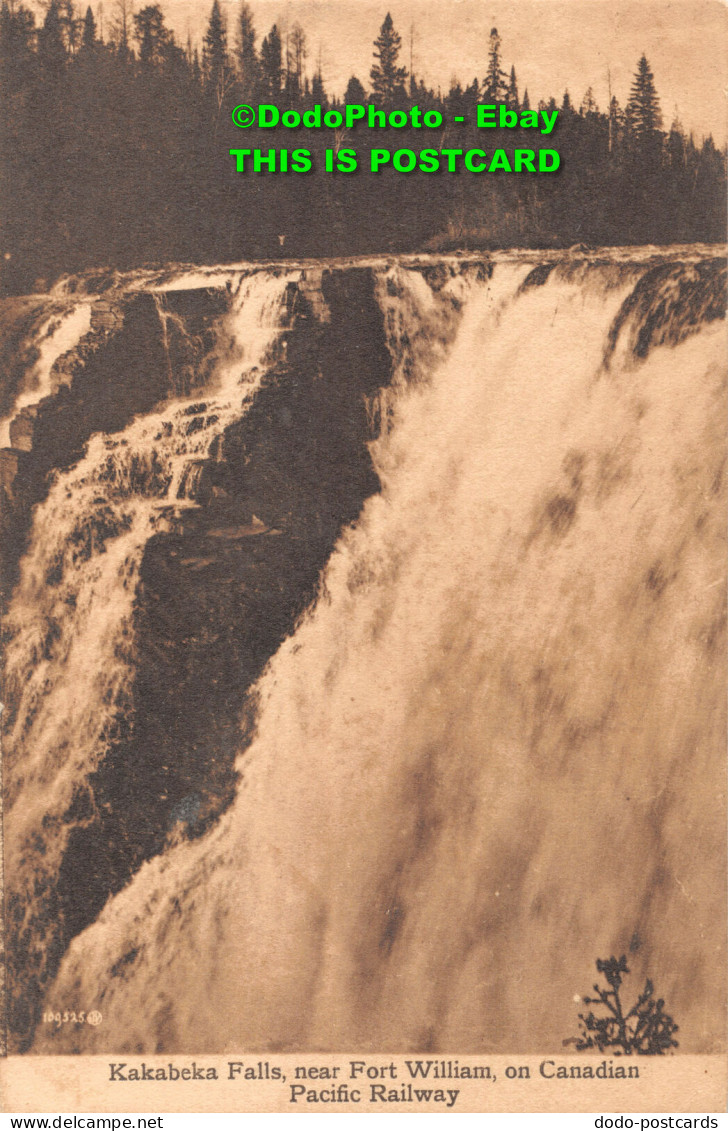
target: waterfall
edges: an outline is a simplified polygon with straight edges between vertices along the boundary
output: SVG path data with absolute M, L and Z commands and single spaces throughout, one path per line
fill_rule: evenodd
M 722 787 L 724 719 L 724 341 L 721 263 L 699 252 L 680 258 L 652 251 L 603 253 L 589 257 L 504 255 L 480 267 L 402 262 L 339 270 L 341 294 L 352 287 L 347 327 L 333 282 L 322 283 L 314 338 L 287 335 L 288 386 L 277 385 L 269 354 L 289 282 L 305 307 L 306 275 L 252 274 L 237 291 L 228 333 L 247 348 L 245 386 L 235 348 L 218 350 L 206 389 L 137 419 L 119 434 L 94 436 L 79 463 L 56 478 L 35 519 L 8 620 L 7 670 L 16 708 L 6 749 L 7 875 L 41 883 L 26 905 L 10 904 L 9 920 L 30 926 L 65 843 L 69 807 L 90 821 L 94 791 L 78 794 L 118 728 L 135 677 L 134 613 L 143 548 L 198 499 L 214 440 L 267 389 L 273 399 L 255 426 L 274 428 L 265 474 L 277 475 L 288 396 L 311 397 L 328 372 L 344 415 L 363 403 L 366 450 L 376 476 L 353 521 L 343 521 L 314 592 L 251 688 L 254 724 L 240 737 L 232 802 L 198 836 L 175 832 L 68 946 L 44 1000 L 105 1016 L 98 1029 L 37 1030 L 34 1051 L 411 1050 L 521 1052 L 556 1050 L 577 1030 L 574 996 L 591 987 L 595 958 L 627 952 L 636 978 L 651 977 L 680 1025 L 681 1052 L 709 1052 L 721 1047 L 724 865 Z M 365 282 L 379 314 L 390 373 L 350 392 L 336 366 L 351 355 L 352 374 L 370 366 L 374 340 L 359 341 L 354 321 Z M 317 432 L 311 482 L 340 471 Z M 300 527 L 282 506 L 281 538 L 302 547 Z M 38 927 L 25 965 L 39 964 L 50 942 Z M 277 524 L 266 514 L 247 518 L 239 539 Z M 312 372 L 310 386 L 294 379 L 304 362 Z M 321 341 L 347 343 L 329 357 Z
M 52 377 L 53 367 L 58 358 L 75 346 L 90 329 L 91 315 L 91 304 L 80 302 L 61 310 L 54 310 L 43 322 L 35 335 L 37 359 L 27 372 L 23 388 L 18 392 L 11 411 L 6 418 L 0 420 L 0 447 L 12 444 L 11 425 L 12 419 L 53 393 Z

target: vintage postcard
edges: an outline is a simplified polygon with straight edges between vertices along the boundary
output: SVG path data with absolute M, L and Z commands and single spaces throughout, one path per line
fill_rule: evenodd
M 724 1111 L 726 1099 L 726 473 L 726 7 L 718 0 L 399 0 L 389 9 L 370 0 L 3 0 L 0 9 L 0 545 L 4 983 L 0 1101 L 7 1112 L 251 1112 Z

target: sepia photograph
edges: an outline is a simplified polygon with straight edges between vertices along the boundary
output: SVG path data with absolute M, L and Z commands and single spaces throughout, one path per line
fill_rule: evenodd
M 721 0 L 398 0 L 162 0 L 3 0 L 0 4 L 0 576 L 3 964 L 0 998 L 0 1110 L 184 1111 L 554 1111 L 726 1110 L 726 322 L 727 8 Z

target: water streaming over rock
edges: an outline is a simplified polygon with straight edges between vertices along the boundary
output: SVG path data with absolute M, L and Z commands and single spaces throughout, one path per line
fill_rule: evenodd
M 590 988 L 595 957 L 628 951 L 636 976 L 651 976 L 679 1022 L 683 1051 L 712 1051 L 721 1046 L 724 863 L 722 802 L 724 575 L 724 265 L 698 248 L 681 255 L 652 251 L 578 256 L 503 255 L 490 262 L 386 262 L 208 276 L 230 303 L 207 350 L 204 327 L 170 367 L 205 383 L 114 432 L 92 436 L 81 459 L 58 474 L 36 510 L 8 619 L 6 695 L 14 706 L 6 750 L 6 859 L 16 1041 L 27 1048 L 41 1001 L 104 1014 L 100 1029 L 35 1034 L 36 1051 L 202 1051 L 310 1049 L 554 1051 L 576 1030 L 575 994 Z M 186 709 L 172 686 L 189 656 L 206 657 L 215 709 L 195 731 L 192 707 L 175 737 L 178 764 L 170 770 L 164 735 Z M 143 278 L 132 285 L 155 295 L 164 345 L 195 330 L 178 281 Z M 73 913 L 73 874 L 95 844 L 100 854 L 92 915 Z M 162 826 L 113 867 L 105 839 L 129 834 L 134 822 Z M 167 639 L 195 594 L 206 615 L 176 641 Z M 234 626 L 218 648 L 201 644 L 228 619 Z M 209 750 L 204 735 L 230 716 Z
M 41 400 L 54 392 L 52 381 L 53 366 L 60 356 L 72 349 L 90 329 L 91 304 L 82 302 L 50 315 L 38 328 L 32 336 L 36 345 L 36 358 L 26 371 L 25 378 L 8 415 L 0 421 L 0 447 L 15 443 L 22 446 L 22 434 L 18 435 L 18 425 Z M 10 430 L 14 422 L 15 428 Z
M 133 617 L 145 547 L 155 533 L 169 529 L 186 507 L 195 507 L 201 469 L 215 440 L 247 410 L 280 335 L 288 277 L 257 273 L 242 279 L 221 333 L 220 351 L 205 386 L 195 389 L 198 399 L 175 397 L 150 414 L 137 417 L 121 433 L 93 435 L 81 460 L 66 474 L 57 474 L 44 502 L 35 511 L 28 550 L 5 625 L 7 635 L 5 696 L 11 707 L 5 742 L 5 804 L 15 815 L 7 827 L 6 858 L 9 875 L 8 915 L 24 944 L 21 953 L 27 976 L 41 978 L 62 944 L 64 932 L 56 885 L 70 833 L 92 821 L 97 804 L 86 783 L 104 758 L 130 700 L 136 653 Z M 84 306 L 71 308 L 63 323 L 79 323 Z M 169 314 L 160 302 L 160 319 L 165 343 Z

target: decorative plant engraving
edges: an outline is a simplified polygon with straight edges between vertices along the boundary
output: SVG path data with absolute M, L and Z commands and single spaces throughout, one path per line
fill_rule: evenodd
M 597 983 L 593 986 L 596 997 L 583 997 L 584 1005 L 601 1007 L 600 1012 L 579 1013 L 581 1036 L 569 1039 L 565 1044 L 573 1043 L 580 1052 L 595 1048 L 602 1052 L 610 1050 L 617 1055 L 664 1055 L 669 1049 L 679 1046 L 674 1036 L 679 1027 L 665 1009 L 663 998 L 654 999 L 654 984 L 647 978 L 644 989 L 630 1009 L 626 1009 L 620 994 L 624 975 L 630 974 L 625 954 L 618 959 L 614 957 L 595 961 L 598 972 L 603 975 L 609 988 L 602 988 Z

